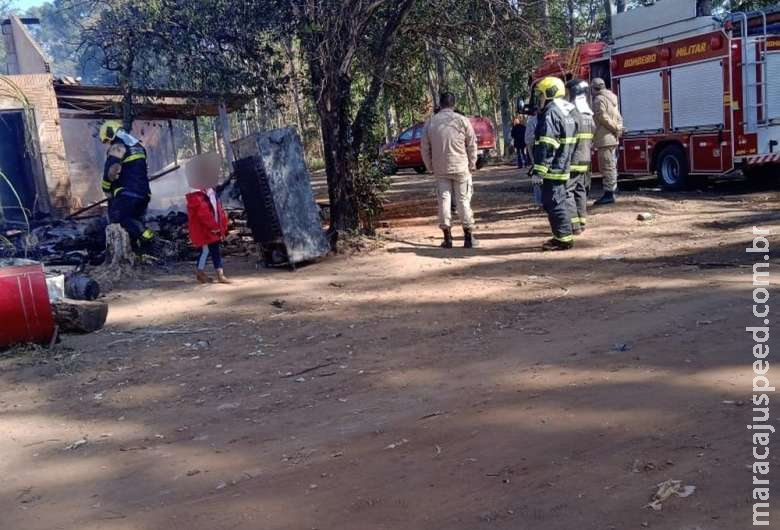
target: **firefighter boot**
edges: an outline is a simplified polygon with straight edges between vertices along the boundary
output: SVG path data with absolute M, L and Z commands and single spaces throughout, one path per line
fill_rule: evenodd
M 611 191 L 605 191 L 602 197 L 596 201 L 595 201 L 593 206 L 600 206 L 612 204 L 616 202 L 615 196 L 615 192 Z
M 571 249 L 575 246 L 573 241 L 562 241 L 556 238 L 552 238 L 543 244 L 542 249 L 544 251 L 562 251 Z
M 224 273 L 224 270 L 220 268 L 216 270 L 217 274 L 217 279 L 218 283 L 223 284 L 232 284 L 233 282 L 226 277 Z
M 468 249 L 477 248 L 479 245 L 479 243 L 475 237 L 474 237 L 471 229 L 464 229 L 464 248 Z
M 451 230 L 450 228 L 445 228 L 441 230 L 443 231 L 444 240 L 441 245 L 442 248 L 448 249 L 453 248 L 453 242 Z

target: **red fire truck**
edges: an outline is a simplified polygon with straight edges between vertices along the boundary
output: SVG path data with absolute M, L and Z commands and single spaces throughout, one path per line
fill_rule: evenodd
M 682 189 L 700 175 L 730 175 L 742 170 L 748 177 L 780 175 L 780 5 L 755 12 L 729 14 L 721 19 L 701 11 L 700 3 L 695 0 L 659 0 L 653 4 L 612 16 L 613 42 L 583 44 L 573 50 L 548 54 L 533 76 L 532 82 L 549 75 L 587 79 L 602 78 L 619 97 L 626 132 L 621 141 L 618 166 L 621 175 L 644 175 L 656 173 L 662 186 L 667 189 Z

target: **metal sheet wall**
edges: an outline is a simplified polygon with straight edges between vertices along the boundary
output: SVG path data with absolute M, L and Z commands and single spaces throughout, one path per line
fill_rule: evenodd
M 724 124 L 724 107 L 723 68 L 721 60 L 717 60 L 677 67 L 671 70 L 671 93 L 672 127 L 675 129 L 701 127 L 712 127 Z
M 627 76 L 620 79 L 620 89 L 621 111 L 624 121 L 624 126 L 628 132 L 663 130 L 663 101 L 662 78 L 660 71 L 641 74 Z

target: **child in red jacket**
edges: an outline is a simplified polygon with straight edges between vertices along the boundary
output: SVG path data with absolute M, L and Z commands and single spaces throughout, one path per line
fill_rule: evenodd
M 218 196 L 218 189 L 210 187 L 186 194 L 187 203 L 189 230 L 191 241 L 194 246 L 201 248 L 201 253 L 197 262 L 196 277 L 197 281 L 202 284 L 212 282 L 205 270 L 208 258 L 211 255 L 218 282 L 225 284 L 231 283 L 224 274 L 220 243 L 228 233 L 228 219 Z

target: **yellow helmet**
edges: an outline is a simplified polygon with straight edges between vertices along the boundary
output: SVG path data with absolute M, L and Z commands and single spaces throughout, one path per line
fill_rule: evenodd
M 539 99 L 539 106 L 543 107 L 547 100 L 551 100 L 565 97 L 566 93 L 566 88 L 564 82 L 559 78 L 550 76 L 544 78 L 535 85 L 534 90 Z
M 108 120 L 101 124 L 99 132 L 99 137 L 101 142 L 105 143 L 113 141 L 116 135 L 116 131 L 124 127 L 121 122 L 116 120 Z

